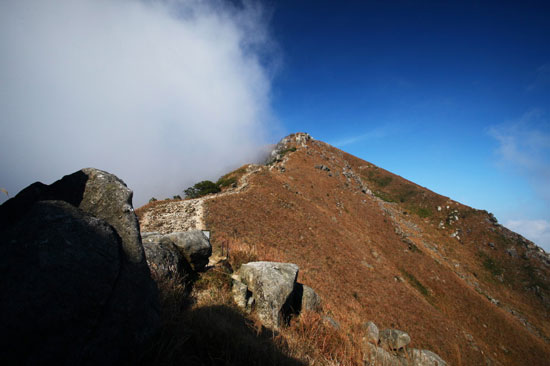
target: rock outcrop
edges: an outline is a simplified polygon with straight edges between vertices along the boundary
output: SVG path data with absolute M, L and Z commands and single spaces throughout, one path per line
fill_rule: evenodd
M 292 294 L 298 273 L 298 265 L 287 263 L 263 262 L 252 262 L 242 265 L 238 272 L 239 277 L 241 282 L 247 286 L 247 289 L 253 299 L 255 308 L 259 317 L 265 325 L 277 328 L 281 325 L 285 317 L 291 311 L 290 306 L 293 302 Z
M 171 240 L 184 256 L 195 271 L 202 271 L 208 263 L 210 257 L 212 253 L 212 248 L 210 242 L 201 230 L 192 230 L 184 232 L 176 232 L 165 235 L 167 238 Z
M 192 271 L 190 265 L 177 248 L 170 240 L 157 233 L 142 233 L 142 241 L 147 262 L 151 271 L 157 279 L 165 279 L 176 278 L 185 279 L 190 273 Z
M 376 345 L 378 344 L 380 339 L 379 334 L 379 330 L 375 323 L 374 324 L 371 320 L 364 325 L 365 331 L 365 337 L 366 341 L 372 343 Z
M 392 350 L 398 350 L 405 347 L 410 343 L 411 339 L 409 335 L 405 332 L 400 330 L 394 329 L 385 329 L 379 333 L 380 343 L 384 346 Z
M 305 310 L 310 311 L 320 311 L 322 307 L 321 300 L 320 296 L 309 286 L 297 283 L 297 286 L 302 286 L 301 297 L 301 301 L 300 312 Z
M 287 321 L 291 315 L 299 313 L 303 309 L 318 311 L 321 306 L 320 297 L 309 287 L 296 282 L 299 268 L 296 264 L 271 262 L 251 262 L 243 265 L 234 275 L 233 291 L 234 299 L 237 305 L 248 310 L 255 309 L 263 323 L 268 327 L 277 328 Z
M 377 365 L 390 366 L 445 366 L 446 362 L 433 352 L 426 350 L 421 350 L 412 348 L 408 349 L 407 346 L 411 340 L 410 336 L 405 332 L 395 329 L 386 329 L 379 332 L 377 326 L 370 321 L 364 325 L 365 335 L 363 339 L 363 360 L 366 366 L 373 366 Z
M 49 186 L 39 183 L 32 184 L 0 207 L 0 266 L 2 273 L 0 288 L 3 300 L 0 304 L 0 327 L 5 336 L 0 345 L 0 355 L 7 364 L 97 364 L 114 365 L 125 361 L 136 349 L 151 337 L 159 325 L 157 288 L 151 278 L 142 247 L 137 219 L 132 208 L 132 192 L 117 176 L 95 169 L 84 169 L 65 177 Z
M 168 234 L 162 234 L 154 232 L 147 233 L 143 233 L 143 243 L 147 261 L 151 270 L 161 277 L 168 278 L 177 277 L 184 278 L 204 270 L 212 253 L 212 247 L 207 237 L 199 230 L 192 230 L 185 232 L 176 232 Z

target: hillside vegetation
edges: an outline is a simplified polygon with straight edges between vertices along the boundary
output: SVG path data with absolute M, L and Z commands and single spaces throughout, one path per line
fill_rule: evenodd
M 381 327 L 402 329 L 411 335 L 412 347 L 433 350 L 451 365 L 545 365 L 550 354 L 550 261 L 548 255 L 531 242 L 499 225 L 490 213 L 468 207 L 303 134 L 295 134 L 278 144 L 279 154 L 268 166 L 255 166 L 248 170 L 246 184 L 232 194 L 217 194 L 204 201 L 204 224 L 212 233 L 211 241 L 216 252 L 229 246 L 229 265 L 234 271 L 243 263 L 256 260 L 267 260 L 296 263 L 300 267 L 299 280 L 315 289 L 323 299 L 323 313 L 302 315 L 277 334 L 266 333 L 252 316 L 235 310 L 230 294 L 230 285 L 222 267 L 208 273 L 195 285 L 190 313 L 206 317 L 185 320 L 187 328 L 219 317 L 232 319 L 233 310 L 243 329 L 257 329 L 253 338 L 261 351 L 254 358 L 258 364 L 269 364 L 259 356 L 268 354 L 272 364 L 330 364 L 357 365 L 362 363 L 362 340 L 365 322 L 373 321 Z M 153 215 L 156 209 L 163 209 L 162 220 L 179 220 L 165 211 L 167 206 L 156 203 L 140 210 L 140 215 Z M 221 340 L 212 335 L 203 340 L 216 340 L 231 348 L 243 348 L 240 338 Z M 151 222 L 151 227 L 162 228 L 163 223 Z M 238 364 L 238 354 L 234 361 L 218 364 Z M 236 181 L 243 177 L 243 166 Z

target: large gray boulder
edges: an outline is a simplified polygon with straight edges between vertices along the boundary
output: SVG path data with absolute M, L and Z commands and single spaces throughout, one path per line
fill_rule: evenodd
M 385 346 L 393 350 L 397 350 L 407 346 L 411 340 L 410 336 L 405 332 L 400 330 L 394 329 L 386 329 L 379 332 L 380 341 L 381 345 Z
M 253 299 L 257 313 L 263 324 L 270 327 L 277 328 L 281 326 L 288 315 L 293 311 L 292 306 L 294 299 L 292 296 L 298 273 L 298 268 L 297 264 L 270 262 L 252 262 L 242 265 L 237 274 L 238 279 L 246 286 L 248 291 Z
M 162 277 L 170 277 L 177 276 L 181 278 L 191 276 L 195 276 L 197 272 L 203 271 L 208 263 L 212 252 L 212 247 L 209 240 L 201 230 L 192 230 L 185 232 L 176 232 L 168 234 L 162 234 L 155 232 L 148 232 L 142 234 L 146 258 L 150 268 Z
M 0 303 L 0 325 L 6 341 L 0 342 L 0 354 L 8 360 L 21 364 L 120 364 L 154 334 L 159 324 L 158 295 L 143 253 L 138 224 L 131 203 L 132 193 L 121 180 L 111 174 L 94 169 L 84 169 L 65 177 L 49 186 L 39 183 L 32 184 L 0 207 L 0 291 L 3 299 Z
M 146 260 L 151 271 L 155 276 L 156 279 L 176 279 L 185 280 L 192 275 L 192 271 L 190 265 L 171 240 L 158 233 L 143 233 L 142 239 Z
M 208 263 L 210 257 L 212 253 L 212 248 L 210 242 L 201 230 L 191 230 L 184 232 L 176 232 L 165 235 L 165 237 L 171 240 L 174 245 L 178 248 L 195 271 L 202 271 Z

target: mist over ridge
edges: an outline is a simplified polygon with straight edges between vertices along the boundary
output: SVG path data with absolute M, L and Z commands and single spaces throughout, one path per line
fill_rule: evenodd
M 7 189 L 12 196 L 29 184 L 38 180 L 48 183 L 81 168 L 91 166 L 112 172 L 124 180 L 134 191 L 134 206 L 140 206 L 151 197 L 164 198 L 177 194 L 198 179 L 214 179 L 228 170 L 258 158 L 276 123 L 270 109 L 271 67 L 263 61 L 273 49 L 265 25 L 266 14 L 258 4 L 245 4 L 239 7 L 217 1 L 122 1 L 102 0 L 50 1 L 38 2 L 24 0 L 1 2 L 0 7 L 0 96 L 0 152 L 1 187 Z

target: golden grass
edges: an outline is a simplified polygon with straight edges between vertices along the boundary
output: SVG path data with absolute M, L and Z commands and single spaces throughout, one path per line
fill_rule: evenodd
M 220 197 L 208 201 L 206 219 L 214 245 L 229 244 L 229 262 L 234 270 L 247 261 L 266 260 L 297 263 L 300 268 L 299 281 L 313 287 L 323 298 L 324 314 L 318 316 L 305 314 L 280 331 L 275 338 L 285 344 L 279 348 L 286 355 L 310 364 L 360 365 L 361 359 L 362 323 L 373 320 L 380 328 L 397 328 L 408 332 L 412 339 L 411 347 L 433 350 L 451 365 L 484 365 L 488 356 L 501 365 L 544 364 L 550 351 L 549 346 L 503 307 L 494 306 L 467 281 L 475 281 L 482 289 L 511 307 L 546 335 L 550 335 L 548 311 L 530 288 L 550 275 L 549 271 L 526 258 L 524 248 L 502 236 L 487 220 L 488 214 L 457 203 L 379 168 L 372 175 L 367 172 L 375 166 L 335 149 L 311 142 L 308 149 L 298 149 L 286 163 L 285 172 L 264 169 L 248 178 L 249 187 L 239 194 Z M 379 200 L 362 193 L 353 180 L 347 180 L 341 172 L 349 166 L 374 191 L 384 195 L 391 203 L 384 203 L 394 211 L 382 209 Z M 404 220 L 419 229 L 408 238 L 420 250 L 414 252 L 395 229 L 395 223 Z M 328 328 L 322 316 L 329 315 L 340 324 L 339 330 Z M 493 263 L 499 263 L 504 279 L 501 283 L 490 270 Z M 222 294 L 204 295 L 204 304 L 214 304 Z M 460 221 L 449 225 L 447 216 L 456 208 Z M 513 244 L 519 256 L 512 260 L 504 249 Z M 313 167 L 321 163 L 329 167 L 331 175 Z M 449 236 L 457 229 L 461 230 L 461 241 Z M 491 257 L 493 261 L 484 263 L 480 251 Z M 473 337 L 475 345 L 466 339 L 465 332 Z M 487 248 L 487 242 L 494 242 L 496 249 Z M 445 229 L 437 228 L 440 221 L 445 222 Z M 403 282 L 396 280 L 399 275 L 407 278 Z M 253 316 L 245 318 L 257 325 Z M 436 245 L 435 252 L 426 243 Z
M 162 323 L 160 331 L 150 344 L 141 351 L 130 364 L 137 365 L 285 365 L 295 366 L 316 365 L 357 365 L 361 355 L 355 354 L 354 347 L 343 332 L 332 327 L 323 318 L 323 314 L 306 312 L 292 319 L 289 325 L 275 331 L 265 328 L 254 313 L 247 314 L 237 307 L 232 300 L 230 272 L 222 266 L 218 266 L 201 275 L 191 291 L 180 279 L 157 279 L 160 294 Z

